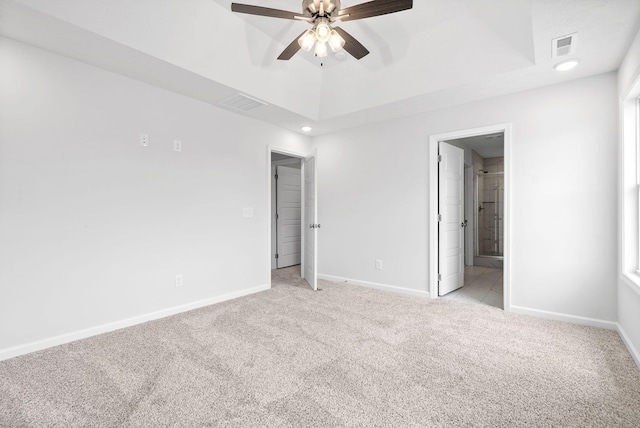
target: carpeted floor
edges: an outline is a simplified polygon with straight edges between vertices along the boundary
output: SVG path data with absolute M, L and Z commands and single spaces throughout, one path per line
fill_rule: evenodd
M 320 291 L 314 293 L 300 281 L 295 267 L 276 272 L 271 290 L 239 299 L 9 360 L 0 363 L 0 427 L 333 427 L 346 426 L 369 427 L 456 426 L 479 427 L 640 427 L 640 372 L 616 332 L 509 314 L 495 308 L 441 299 L 434 301 L 352 286 L 320 281 Z

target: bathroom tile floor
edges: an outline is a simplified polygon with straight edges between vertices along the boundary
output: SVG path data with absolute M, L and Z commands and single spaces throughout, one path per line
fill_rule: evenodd
M 477 303 L 503 309 L 503 273 L 502 269 L 474 266 L 466 266 L 465 273 L 464 286 L 442 297 L 442 298 Z

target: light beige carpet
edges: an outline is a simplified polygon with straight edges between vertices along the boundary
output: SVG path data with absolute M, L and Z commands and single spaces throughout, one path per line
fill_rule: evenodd
M 0 427 L 318 427 L 404 427 L 433 426 L 456 427 L 640 427 L 640 372 L 615 332 L 514 315 L 489 307 L 444 300 L 433 301 L 341 284 L 320 282 L 321 291 L 313 293 L 296 278 L 295 268 L 277 272 L 273 290 L 9 360 L 0 364 Z

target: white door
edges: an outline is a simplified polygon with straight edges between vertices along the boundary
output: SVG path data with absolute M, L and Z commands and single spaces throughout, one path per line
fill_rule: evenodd
M 305 236 L 304 251 L 304 278 L 313 290 L 317 290 L 317 234 L 319 226 L 317 222 L 316 181 L 315 158 L 311 157 L 306 160 L 304 168 L 305 184 L 305 208 L 304 212 L 305 220 L 303 224 L 303 228 Z
M 438 295 L 442 296 L 464 286 L 464 150 L 440 141 L 439 146 L 438 179 L 438 229 L 439 251 L 438 264 L 439 282 Z
M 299 169 L 279 165 L 276 169 L 276 196 L 277 216 L 276 220 L 277 236 L 277 268 L 281 268 L 301 264 L 301 170 Z

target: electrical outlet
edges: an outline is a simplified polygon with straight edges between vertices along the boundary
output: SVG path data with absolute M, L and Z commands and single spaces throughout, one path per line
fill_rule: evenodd
M 174 151 L 179 152 L 183 151 L 182 150 L 182 141 L 178 140 L 174 140 Z
M 382 260 L 376 260 L 375 263 L 375 268 L 378 270 L 382 270 L 383 268 L 382 264 Z
M 178 287 L 182 287 L 183 285 L 183 276 L 182 274 L 178 274 L 177 276 L 176 274 L 175 286 Z
M 149 135 L 144 133 L 141 133 L 140 136 L 140 145 L 144 147 L 148 147 L 149 145 Z

